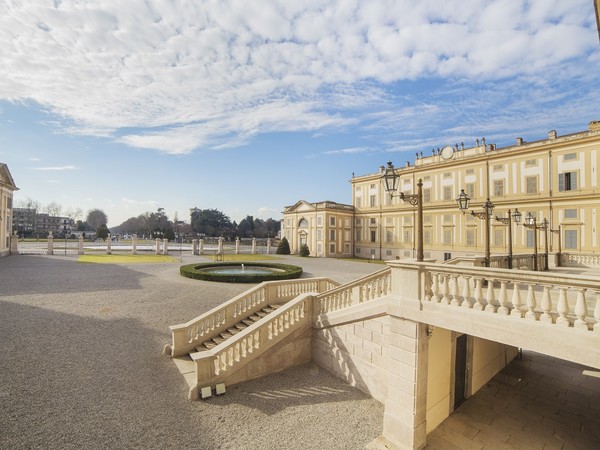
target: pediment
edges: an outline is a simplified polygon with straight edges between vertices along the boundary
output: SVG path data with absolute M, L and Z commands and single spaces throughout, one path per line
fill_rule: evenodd
M 4 187 L 10 189 L 14 191 L 18 189 L 10 172 L 7 165 L 3 163 L 0 163 L 0 183 Z
M 285 213 L 310 212 L 315 211 L 315 206 L 312 204 L 303 200 L 300 200 L 295 204 L 287 208 L 286 207 Z

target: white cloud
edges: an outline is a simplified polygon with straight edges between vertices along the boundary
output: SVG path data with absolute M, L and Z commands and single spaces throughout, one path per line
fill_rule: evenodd
M 325 151 L 324 154 L 329 155 L 338 155 L 355 154 L 371 152 L 372 150 L 366 147 L 349 147 L 351 148 L 347 148 L 335 150 Z
M 43 167 L 39 167 L 33 168 L 33 170 L 44 171 L 67 171 L 78 170 L 79 168 L 75 166 L 71 165 L 67 165 L 69 166 L 63 166 Z
M 134 147 L 155 149 L 174 154 L 188 153 L 197 148 L 224 148 L 241 145 L 259 133 L 274 131 L 314 131 L 369 122 L 361 113 L 391 113 L 403 109 L 391 103 L 393 82 L 428 78 L 477 83 L 528 77 L 541 83 L 564 70 L 564 63 L 597 54 L 597 35 L 589 0 L 495 0 L 401 1 L 317 0 L 301 2 L 272 2 L 204 1 L 193 2 L 100 0 L 92 2 L 9 2 L 0 7 L 0 98 L 12 101 L 34 101 L 62 117 L 65 132 L 113 138 Z M 589 69 L 578 61 L 578 75 Z

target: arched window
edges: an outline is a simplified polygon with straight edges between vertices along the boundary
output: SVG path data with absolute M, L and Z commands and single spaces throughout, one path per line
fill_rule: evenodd
M 309 225 L 307 220 L 303 218 L 304 219 L 301 219 L 298 225 L 298 228 L 308 228 Z

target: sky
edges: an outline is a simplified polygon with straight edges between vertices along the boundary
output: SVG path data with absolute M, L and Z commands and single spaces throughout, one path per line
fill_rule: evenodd
M 590 120 L 600 120 L 600 47 L 592 0 L 397 0 L 343 1 L 141 0 L 0 0 L 0 162 L 7 164 L 16 184 L 15 207 L 31 199 L 45 205 L 55 201 L 68 211 L 101 209 L 107 214 L 109 228 L 131 217 L 161 208 L 172 218 L 189 221 L 189 208 L 218 209 L 238 222 L 246 216 L 280 219 L 284 208 L 300 200 L 351 203 L 351 176 L 373 173 L 389 159 L 399 166 L 415 161 L 415 153 L 462 142 L 469 146 L 482 137 L 500 147 L 513 144 L 518 136 L 530 141 L 544 139 L 553 128 L 560 135 L 586 130 Z

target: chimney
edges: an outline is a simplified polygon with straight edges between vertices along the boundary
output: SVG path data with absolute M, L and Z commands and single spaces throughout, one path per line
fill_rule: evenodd
M 548 134 L 548 139 L 555 139 L 557 138 L 557 134 L 556 130 L 551 130 Z
M 518 146 L 523 145 L 523 138 L 519 137 L 517 137 L 516 140 L 516 145 Z
M 600 131 L 600 121 L 590 121 L 589 124 L 589 131 Z

